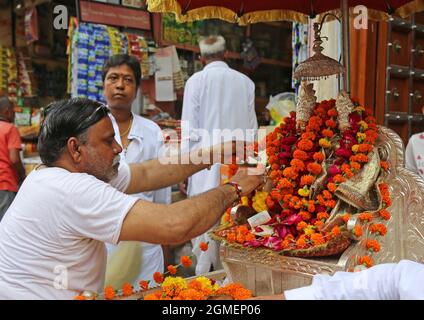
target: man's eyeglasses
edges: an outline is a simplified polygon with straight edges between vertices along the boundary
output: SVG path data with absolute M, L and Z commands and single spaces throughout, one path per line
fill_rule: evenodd
M 108 116 L 108 115 L 110 111 L 106 106 L 102 104 L 94 110 L 92 114 L 82 121 L 77 127 L 75 131 L 78 133 L 82 131 L 83 131 L 89 127 L 95 122 L 98 122 L 94 120 L 96 119 L 100 119 L 104 116 Z M 100 117 L 98 116 L 103 115 Z

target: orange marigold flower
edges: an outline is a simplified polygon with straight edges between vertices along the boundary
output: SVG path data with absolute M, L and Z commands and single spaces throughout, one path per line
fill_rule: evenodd
M 113 287 L 111 286 L 106 286 L 104 289 L 104 295 L 105 299 L 110 300 L 114 298 L 115 296 L 115 291 Z
M 293 158 L 298 159 L 304 161 L 308 159 L 308 156 L 306 152 L 301 150 L 295 150 L 293 153 Z
M 361 256 L 358 261 L 358 262 L 360 265 L 364 265 L 368 268 L 372 266 L 373 266 L 374 263 L 372 259 L 370 258 L 372 257 L 366 256 Z
M 199 245 L 199 247 L 201 250 L 202 251 L 207 251 L 208 249 L 208 242 L 201 242 Z
M 387 233 L 387 229 L 385 225 L 383 224 L 372 224 L 370 227 L 370 232 L 373 233 L 378 233 L 382 236 L 383 236 Z
M 327 212 L 319 212 L 317 215 L 317 219 L 320 220 L 324 219 L 328 219 L 329 215 Z
M 391 206 L 392 204 L 392 199 L 391 201 L 390 197 L 386 196 L 383 196 L 383 199 L 382 199 L 386 207 L 387 208 Z
M 380 161 L 380 165 L 383 170 L 387 171 L 389 168 L 389 163 L 386 161 Z
M 301 136 L 302 140 L 303 139 L 315 140 L 316 136 L 313 132 L 304 132 Z
M 334 200 L 327 200 L 324 205 L 329 208 L 334 208 L 336 205 L 336 201 Z
M 331 231 L 331 235 L 334 237 L 336 237 L 341 234 L 341 232 L 339 226 L 338 227 L 337 225 L 333 227 Z
M 235 242 L 236 240 L 236 234 L 234 233 L 228 233 L 226 237 L 227 241 L 231 243 Z
M 364 212 L 360 214 L 359 213 L 359 218 L 362 222 L 363 221 L 371 222 L 373 218 L 372 214 L 368 212 Z
M 333 131 L 328 129 L 324 129 L 323 131 L 322 129 L 322 134 L 323 136 L 328 138 L 332 138 L 334 135 Z
M 348 222 L 350 218 L 350 214 L 346 213 L 347 214 L 344 214 L 342 218 L 345 223 L 347 223 Z
M 74 300 L 86 300 L 86 298 L 82 295 L 78 295 L 74 297 Z
M 379 212 L 380 217 L 387 221 L 388 220 L 391 218 L 391 214 L 387 211 L 389 210 L 383 209 L 381 209 Z
M 244 235 L 240 233 L 238 233 L 236 237 L 236 242 L 241 243 L 239 244 L 243 244 L 245 241 L 245 235 Z
M 341 170 L 344 172 L 346 170 L 350 170 L 351 168 L 351 166 L 349 164 L 345 163 L 344 162 L 341 166 Z
M 169 274 L 174 275 L 177 273 L 177 270 L 174 265 L 169 265 L 168 264 L 167 269 L 169 273 Z
M 316 178 L 311 175 L 304 175 L 301 177 L 300 186 L 303 187 L 305 185 L 312 185 L 315 180 L 315 179 Z
M 336 174 L 338 175 L 335 175 L 333 179 L 334 183 L 339 183 L 337 184 L 345 182 L 345 178 L 340 174 Z
M 302 231 L 309 225 L 306 222 L 302 221 L 298 223 L 296 227 L 296 228 L 298 231 Z
M 180 260 L 181 264 L 185 267 L 187 268 L 191 266 L 192 264 L 192 262 L 191 257 L 187 256 L 182 256 Z
M 149 286 L 149 282 L 151 281 L 141 280 L 139 282 L 140 289 L 143 290 L 147 290 Z
M 362 227 L 359 225 L 355 225 L 355 226 L 352 232 L 353 232 L 353 234 L 357 237 L 361 237 L 363 233 Z
M 325 243 L 325 241 L 323 235 L 319 233 L 315 233 L 310 236 L 311 241 L 314 246 L 317 246 Z
M 310 163 L 307 165 L 307 169 L 311 174 L 316 175 L 320 174 L 322 171 L 322 166 L 320 164 L 316 163 Z
M 359 152 L 363 153 L 367 153 L 373 150 L 373 146 L 369 144 L 360 144 L 358 149 L 359 151 Z
M 133 294 L 133 286 L 129 283 L 124 283 L 122 287 L 122 292 L 123 296 L 129 296 Z
M 300 249 L 305 248 L 308 246 L 306 239 L 306 236 L 305 235 L 301 235 L 297 241 L 296 242 L 296 247 Z
M 351 162 L 350 163 L 351 167 L 356 170 L 360 170 L 361 168 L 361 164 L 357 162 L 353 161 Z
M 379 243 L 377 242 L 379 241 L 373 240 L 368 240 L 366 243 L 366 247 L 367 249 L 372 251 L 375 252 L 379 252 L 381 248 Z
M 325 199 L 330 200 L 334 197 L 332 195 L 328 190 L 324 190 L 322 193 Z
M 316 208 L 313 200 L 309 200 L 307 204 L 307 208 L 310 213 L 316 212 L 315 211 Z
M 318 195 L 317 198 L 317 200 L 320 205 L 324 205 L 325 204 L 325 200 L 323 196 L 322 195 Z
M 159 284 L 163 282 L 164 281 L 164 277 L 162 273 L 160 272 L 156 272 L 153 274 L 153 278 L 155 282 Z
M 338 114 L 336 109 L 332 108 L 333 109 L 331 109 L 326 113 L 331 117 L 337 117 Z
M 325 157 L 323 156 L 325 155 L 321 152 L 316 152 L 315 154 L 314 152 L 313 158 L 316 162 L 321 163 L 323 162 Z
M 249 242 L 254 241 L 256 238 L 254 234 L 250 233 L 246 235 L 246 239 L 245 240 Z
M 330 128 L 334 128 L 338 125 L 337 124 L 333 119 L 328 119 L 330 120 L 326 120 L 325 125 Z
M 312 141 L 308 139 L 301 139 L 298 143 L 298 147 L 299 149 L 304 151 L 308 151 L 312 149 L 314 145 Z
M 324 226 L 324 222 L 320 220 L 317 220 L 314 222 L 314 226 L 318 228 L 319 230 Z
M 338 186 L 334 183 L 328 183 L 327 186 L 328 190 L 333 193 L 336 191 L 337 187 Z
M 307 221 L 311 219 L 311 213 L 307 211 L 300 211 L 299 215 L 300 215 L 303 221 Z
M 240 225 L 242 226 L 238 226 L 237 229 L 237 233 L 239 233 L 243 235 L 245 235 L 249 233 L 250 232 L 247 226 L 248 225 Z
M 298 174 L 296 170 L 291 167 L 288 167 L 283 170 L 283 174 L 286 178 L 294 180 L 298 177 Z
M 305 169 L 305 165 L 303 161 L 298 159 L 292 159 L 290 163 L 291 167 L 298 171 L 303 171 Z

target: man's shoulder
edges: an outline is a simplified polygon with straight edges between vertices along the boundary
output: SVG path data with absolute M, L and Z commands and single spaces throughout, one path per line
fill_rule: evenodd
M 417 133 L 411 136 L 409 140 L 411 141 L 409 142 L 420 142 L 424 143 L 424 132 L 420 132 L 422 133 Z
M 17 127 L 12 123 L 11 123 L 4 121 L 0 121 L 0 133 L 9 133 L 11 131 L 18 131 Z
M 146 118 L 139 115 L 134 115 L 134 121 L 138 122 L 143 130 L 147 130 L 155 132 L 160 132 L 161 130 L 161 129 L 158 124 L 151 120 Z

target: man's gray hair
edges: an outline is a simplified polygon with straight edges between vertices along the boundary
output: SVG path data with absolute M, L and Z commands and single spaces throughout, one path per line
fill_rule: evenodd
M 199 44 L 201 56 L 206 57 L 206 58 L 212 56 L 219 56 L 224 54 L 226 50 L 226 43 L 224 38 L 220 35 L 213 35 L 215 36 L 210 36 L 203 38 L 199 41 Z

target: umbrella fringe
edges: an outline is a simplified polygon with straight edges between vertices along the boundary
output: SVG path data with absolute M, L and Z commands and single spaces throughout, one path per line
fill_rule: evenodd
M 206 19 L 220 19 L 232 23 L 237 23 L 240 25 L 245 25 L 262 22 L 281 21 L 294 21 L 306 24 L 308 23 L 308 16 L 300 12 L 288 10 L 269 10 L 257 11 L 244 14 L 242 17 L 238 17 L 236 12 L 224 7 L 210 6 L 189 10 L 187 13 L 183 14 L 181 6 L 177 0 L 147 0 L 148 8 L 149 12 L 165 13 L 167 12 L 175 14 L 177 22 L 182 23 Z M 397 14 L 404 18 L 415 12 L 419 12 L 424 10 L 424 0 L 415 0 L 402 6 L 396 10 Z M 388 20 L 388 14 L 382 11 L 368 9 L 368 18 L 375 21 Z M 340 10 L 336 9 L 321 13 L 317 16 L 318 22 L 327 13 L 332 13 L 340 16 Z M 350 15 L 354 17 L 353 8 L 350 8 Z M 330 16 L 327 21 L 334 19 Z

